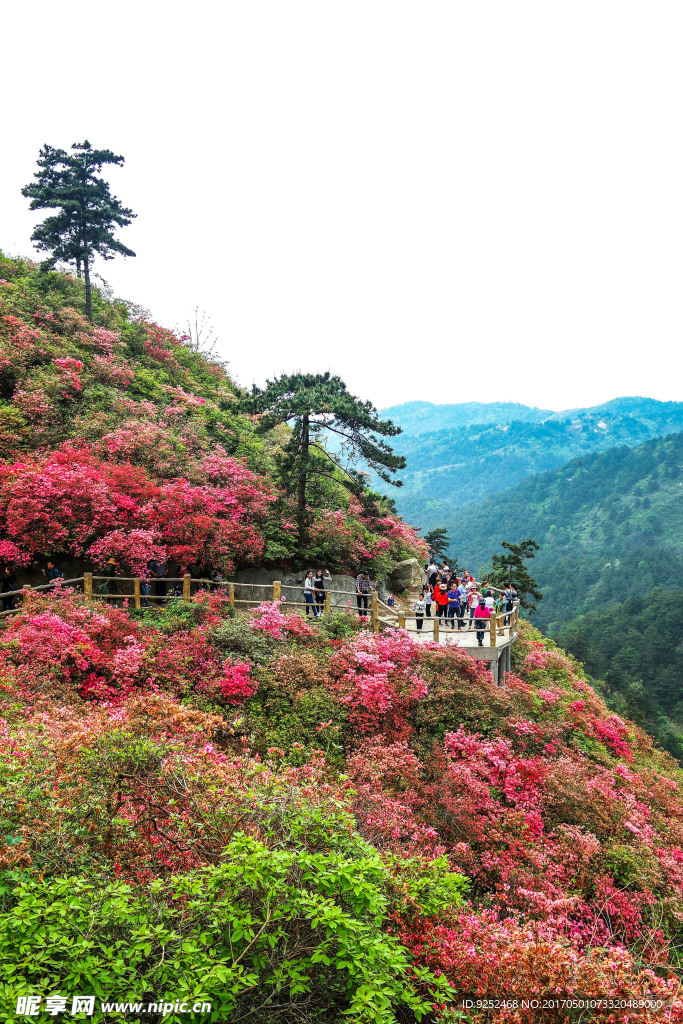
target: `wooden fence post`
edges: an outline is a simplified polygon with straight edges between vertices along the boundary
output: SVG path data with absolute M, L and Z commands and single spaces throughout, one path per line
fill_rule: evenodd
M 190 601 L 191 591 L 191 576 L 188 572 L 183 577 L 183 593 L 182 597 L 183 601 L 188 602 Z
M 371 621 L 373 630 L 375 633 L 379 633 L 379 618 L 378 595 L 377 591 L 373 590 L 371 593 Z
M 497 621 L 495 610 L 493 610 L 489 621 L 490 641 L 490 645 L 495 648 L 497 641 L 497 636 L 496 638 L 497 629 L 496 625 Z
M 398 611 L 398 625 L 400 629 L 405 629 L 405 613 L 402 611 Z
M 439 618 L 434 617 L 434 641 L 438 643 L 439 641 Z
M 86 602 L 91 602 L 93 599 L 93 573 L 84 573 L 83 581 L 84 591 L 84 595 Z
M 141 606 L 140 593 L 140 578 L 134 578 L 133 582 L 134 586 L 134 607 L 139 610 Z
M 280 601 L 281 599 L 282 585 L 281 581 L 273 581 L 273 602 Z
M 235 588 L 234 583 L 230 582 L 228 587 L 229 601 L 233 608 L 235 607 Z
M 324 607 L 326 616 L 329 616 L 331 611 L 331 595 L 329 591 L 325 595 L 325 605 Z
M 26 585 L 26 586 L 22 588 L 22 606 L 27 610 L 29 610 L 31 605 L 32 589 L 30 585 Z

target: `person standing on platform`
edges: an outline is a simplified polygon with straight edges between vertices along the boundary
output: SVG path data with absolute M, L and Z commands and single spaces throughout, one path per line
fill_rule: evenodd
M 315 600 L 319 614 L 322 615 L 324 611 L 325 601 L 325 587 L 323 571 L 322 569 L 318 569 L 313 579 Z
M 436 605 L 436 618 L 446 618 L 448 614 L 448 605 L 449 601 L 445 581 L 436 586 L 432 595 L 434 601 Z
M 469 627 L 471 630 L 476 608 L 479 602 L 479 594 L 476 586 L 469 591 L 467 602 L 468 602 L 469 612 Z
M 312 610 L 314 618 L 318 619 L 318 608 L 315 601 L 315 588 L 312 570 L 308 572 L 304 581 L 304 588 L 303 592 L 306 605 L 306 617 L 309 618 Z
M 363 571 L 356 577 L 356 595 L 358 612 L 359 616 L 367 615 L 367 610 L 369 606 L 369 598 L 372 588 L 371 582 L 367 571 Z
M 417 631 L 421 631 L 423 627 L 425 608 L 425 598 L 424 593 L 417 597 L 413 606 L 413 610 L 415 614 Z
M 103 594 L 110 596 L 115 595 L 111 606 L 116 607 L 118 603 L 115 596 L 116 592 L 114 580 L 116 575 L 117 563 L 115 558 L 111 557 L 106 561 L 101 574 L 105 577 L 101 590 Z
M 16 595 L 11 597 L 5 597 L 4 595 L 17 590 L 18 586 L 16 575 L 14 570 L 7 566 L 3 569 L 1 585 L 3 611 L 13 610 L 16 603 Z
M 485 598 L 482 595 L 479 599 L 478 604 L 475 610 L 475 624 L 477 641 L 479 646 L 483 646 L 483 641 L 487 625 L 491 615 L 491 610 L 487 607 Z

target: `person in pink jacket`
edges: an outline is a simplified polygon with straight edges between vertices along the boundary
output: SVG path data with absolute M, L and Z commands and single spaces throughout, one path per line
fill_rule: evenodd
M 490 608 L 486 606 L 485 598 L 481 596 L 478 604 L 475 610 L 475 622 L 476 634 L 479 646 L 483 646 L 483 641 L 488 620 L 490 619 L 491 613 Z

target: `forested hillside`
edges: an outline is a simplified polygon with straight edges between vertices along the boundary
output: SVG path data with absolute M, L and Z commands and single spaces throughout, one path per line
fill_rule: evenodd
M 534 619 L 539 628 L 554 630 L 574 617 L 613 602 L 622 603 L 633 596 L 643 599 L 658 585 L 679 589 L 683 575 L 683 433 L 654 440 L 634 448 L 623 447 L 575 460 L 556 471 L 537 475 L 502 494 L 454 510 L 446 521 L 459 562 L 475 568 L 486 565 L 503 540 L 517 541 L 530 536 L 541 545 L 531 568 L 544 594 Z
M 683 678 L 683 590 L 658 587 L 651 592 L 632 597 L 622 603 L 609 604 L 570 621 L 559 629 L 558 640 L 581 661 L 592 678 L 603 681 L 607 686 L 600 686 L 612 707 L 640 724 L 656 737 L 661 744 L 683 763 L 683 691 L 680 683 Z
M 663 402 L 642 398 L 621 398 L 594 408 L 556 413 L 503 403 L 444 406 L 416 402 L 384 412 L 404 427 L 404 433 L 396 439 L 395 450 L 407 458 L 407 467 L 402 476 L 404 483 L 396 497 L 398 511 L 424 530 L 444 524 L 452 514 L 453 503 L 475 500 L 500 492 L 534 474 L 559 467 L 580 455 L 600 451 L 624 444 L 635 446 L 651 438 L 683 430 L 683 403 Z

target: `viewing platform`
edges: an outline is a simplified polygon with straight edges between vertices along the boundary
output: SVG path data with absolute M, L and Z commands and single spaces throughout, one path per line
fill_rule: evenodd
M 501 682 L 505 674 L 511 671 L 511 649 L 519 631 L 519 603 L 517 599 L 511 612 L 493 612 L 486 622 L 482 644 L 478 642 L 477 633 L 483 631 L 475 629 L 474 622 L 470 627 L 469 612 L 463 619 L 464 624 L 460 630 L 456 627 L 452 629 L 448 618 L 424 617 L 422 629 L 417 629 L 417 619 L 380 602 L 379 620 L 382 625 L 405 629 L 420 643 L 437 642 L 445 646 L 456 646 L 467 651 L 468 655 L 487 663 L 496 683 Z

